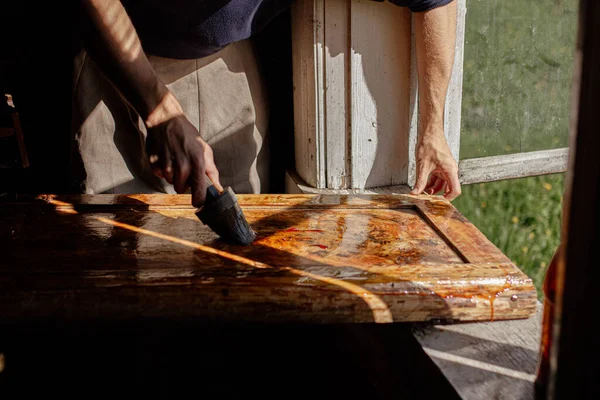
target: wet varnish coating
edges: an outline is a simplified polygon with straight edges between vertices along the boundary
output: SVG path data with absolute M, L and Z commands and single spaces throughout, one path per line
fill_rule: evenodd
M 17 198 L 0 204 L 2 221 L 0 247 L 5 261 L 0 268 L 0 314 L 5 318 L 57 315 L 72 317 L 189 316 L 230 320 L 320 322 L 367 322 L 420 321 L 436 319 L 469 321 L 528 317 L 535 312 L 536 293 L 529 279 L 515 266 L 449 203 L 437 197 L 417 196 L 300 196 L 292 195 L 238 196 L 246 217 L 259 236 L 253 245 L 244 247 L 224 243 L 198 220 L 189 204 L 189 197 L 163 195 L 115 196 L 111 195 L 63 196 L 46 195 L 35 198 Z

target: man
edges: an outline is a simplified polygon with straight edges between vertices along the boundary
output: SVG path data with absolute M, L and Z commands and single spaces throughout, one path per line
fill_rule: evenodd
M 77 61 L 74 109 L 76 149 L 81 161 L 80 180 L 86 193 L 183 192 L 191 188 L 193 206 L 203 205 L 207 185 L 206 176 L 221 190 L 221 183 L 232 187 L 237 193 L 257 193 L 264 191 L 268 166 L 265 160 L 268 108 L 260 75 L 249 39 L 281 11 L 290 5 L 293 0 L 214 0 L 147 1 L 83 0 L 83 15 L 89 20 L 83 25 L 86 51 Z M 451 0 L 392 0 L 396 5 L 409 7 L 415 14 L 419 85 L 420 133 L 416 151 L 417 163 L 417 179 L 412 194 L 443 192 L 449 200 L 461 194 L 456 163 L 452 157 L 444 136 L 443 125 L 444 104 L 453 62 L 456 24 L 456 4 Z

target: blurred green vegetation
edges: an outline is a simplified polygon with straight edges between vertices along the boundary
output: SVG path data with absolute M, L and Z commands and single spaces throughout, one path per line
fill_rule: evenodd
M 467 4 L 462 114 L 461 159 L 563 147 L 567 147 L 573 59 L 576 41 L 578 0 L 539 0 L 531 3 L 514 0 L 469 0 Z M 564 174 L 551 175 L 464 186 L 462 195 L 453 204 L 517 265 L 532 278 L 539 290 L 547 266 L 559 243 L 564 185 Z
M 561 147 L 567 146 L 573 60 L 576 39 L 578 0 L 539 0 L 532 2 L 524 2 L 516 0 L 469 0 L 467 4 L 463 85 L 462 121 L 463 139 L 461 146 L 461 159 Z

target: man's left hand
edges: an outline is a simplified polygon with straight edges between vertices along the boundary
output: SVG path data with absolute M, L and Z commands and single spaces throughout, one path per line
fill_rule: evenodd
M 450 201 L 461 195 L 461 187 L 458 175 L 458 166 L 451 153 L 447 143 L 443 135 L 437 136 L 426 136 L 420 139 L 416 151 L 416 182 L 411 194 L 418 194 L 425 193 L 431 195 L 443 192 L 444 197 Z

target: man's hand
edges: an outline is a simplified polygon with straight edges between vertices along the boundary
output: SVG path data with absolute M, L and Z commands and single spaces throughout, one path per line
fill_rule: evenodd
M 192 204 L 196 207 L 200 207 L 204 202 L 208 183 L 205 176 L 206 174 L 218 190 L 223 190 L 220 184 L 218 171 L 214 162 L 212 149 L 201 137 L 198 131 L 184 115 L 179 104 L 170 91 L 151 114 L 145 122 L 148 131 L 146 145 L 150 164 L 155 175 L 165 178 L 169 183 L 173 184 L 177 193 L 183 193 L 191 186 Z
M 419 103 L 419 138 L 416 150 L 416 171 L 417 179 L 412 194 L 419 194 L 423 192 L 433 194 L 443 191 L 446 198 L 453 201 L 461 192 L 457 165 L 451 154 L 444 135 L 444 116 L 445 100 L 453 66 L 456 29 L 456 1 L 446 5 L 424 12 L 419 12 L 414 14 L 417 55 Z
M 214 162 L 212 149 L 201 137 L 193 125 L 185 117 L 179 116 L 148 130 L 147 143 L 147 151 L 154 174 L 165 179 L 173 185 L 177 193 L 183 193 L 191 186 L 192 204 L 196 207 L 200 207 L 204 202 L 208 184 L 205 175 L 207 175 L 219 191 L 223 190 L 219 182 L 218 172 Z
M 183 193 L 190 186 L 192 191 L 192 204 L 198 208 L 204 203 L 207 185 L 205 174 L 209 177 L 217 189 L 222 190 L 217 170 L 214 163 L 212 149 L 203 141 L 195 127 L 187 120 L 179 103 L 154 71 L 143 50 L 139 38 L 125 9 L 119 0 L 86 0 L 82 2 L 83 10 L 82 17 L 86 19 L 83 32 L 86 49 L 104 74 L 144 120 L 148 132 L 147 141 L 147 153 L 154 172 L 173 184 L 177 193 Z
M 425 136 L 418 143 L 416 151 L 416 182 L 411 194 L 417 194 L 424 193 L 432 195 L 442 191 L 448 200 L 453 200 L 461 194 L 461 189 L 458 177 L 458 170 L 456 162 L 453 157 L 443 135 L 436 136 Z

